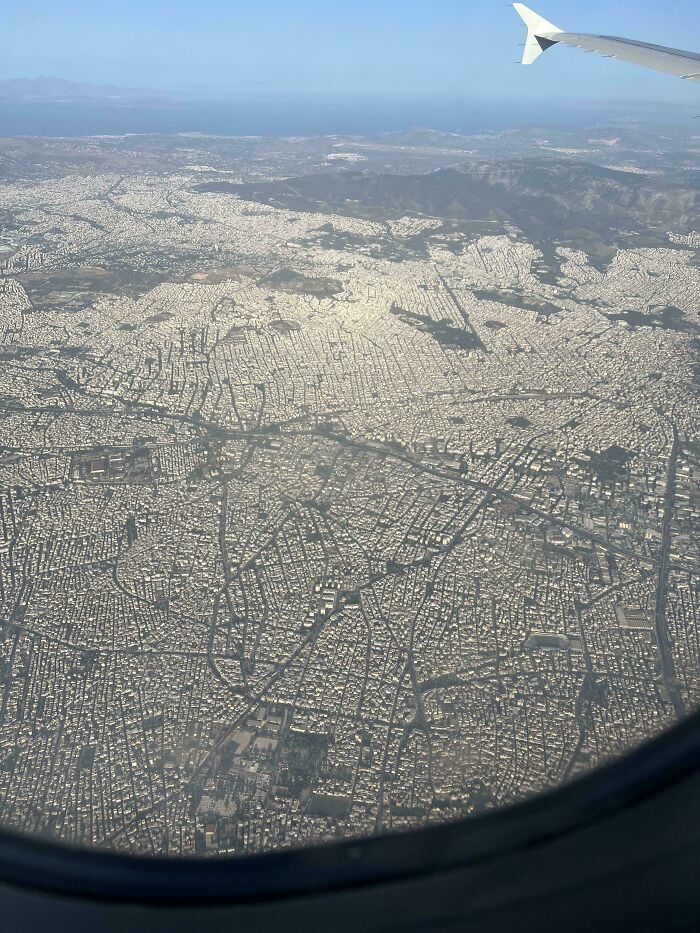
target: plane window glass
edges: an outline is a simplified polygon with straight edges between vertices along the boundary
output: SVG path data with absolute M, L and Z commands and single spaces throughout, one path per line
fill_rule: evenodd
M 699 55 L 669 46 L 700 47 L 700 33 L 672 35 L 650 7 L 631 42 L 615 11 L 600 10 L 586 32 L 568 32 L 548 20 L 591 20 L 591 10 L 517 9 L 526 26 L 522 71 L 513 64 L 519 25 L 516 13 L 442 1 L 375 10 L 363 1 L 335 13 L 315 3 L 235 5 L 206 0 L 194 24 L 188 3 L 122 4 L 95 11 L 74 0 L 69 15 L 32 0 L 10 26 L 12 52 L 0 65 L 0 825 L 131 854 L 235 856 L 409 829 L 481 814 L 553 789 L 624 753 L 695 710 L 700 694 L 700 407 Z M 610 63 L 566 46 L 629 60 Z

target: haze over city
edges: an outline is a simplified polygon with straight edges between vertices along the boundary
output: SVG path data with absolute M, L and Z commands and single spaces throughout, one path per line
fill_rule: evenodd
M 513 10 L 500 3 L 231 4 L 27 4 L 2 16 L 9 41 L 0 76 L 0 822 L 15 829 L 132 854 L 236 856 L 407 830 L 488 813 L 560 786 L 632 749 L 696 709 L 700 696 L 700 403 L 700 130 L 689 102 L 698 100 L 698 86 L 559 47 L 528 70 L 515 65 L 524 32 Z M 634 16 L 601 3 L 550 4 L 542 12 L 564 25 L 700 47 L 692 4 L 642 5 Z

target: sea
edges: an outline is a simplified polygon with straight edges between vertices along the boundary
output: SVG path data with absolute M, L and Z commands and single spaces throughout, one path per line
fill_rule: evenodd
M 0 103 L 0 136 L 80 137 L 113 135 L 198 133 L 203 135 L 276 137 L 332 135 L 366 135 L 404 131 L 413 127 L 429 127 L 435 130 L 469 135 L 530 126 L 591 126 L 610 122 L 635 124 L 651 119 L 657 124 L 692 119 L 693 114 L 683 109 L 646 105 L 643 109 L 633 103 L 583 105 L 560 102 L 487 101 L 445 96 L 419 97 L 415 96 L 393 97 L 366 95 L 249 95 L 220 99 L 181 100 L 146 106 L 122 106 L 110 103 L 54 102 Z

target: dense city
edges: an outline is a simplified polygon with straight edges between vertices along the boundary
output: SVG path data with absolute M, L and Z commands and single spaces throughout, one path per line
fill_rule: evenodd
M 626 751 L 696 708 L 700 697 L 700 274 L 698 233 L 671 225 L 651 244 L 626 226 L 608 251 L 567 234 L 546 244 L 496 208 L 474 221 L 411 210 L 364 211 L 357 195 L 335 208 L 302 204 L 291 167 L 240 156 L 223 166 L 202 141 L 182 140 L 171 170 L 139 158 L 131 171 L 93 162 L 78 171 L 56 144 L 25 173 L 5 171 L 0 193 L 0 821 L 11 827 L 135 853 L 236 855 L 401 829 L 482 813 L 562 784 Z M 391 146 L 330 138 L 312 143 L 302 170 L 343 179 L 369 159 L 391 160 Z M 466 156 L 432 144 L 431 174 Z M 627 164 L 604 170 L 619 185 L 652 170 Z M 117 143 L 82 142 L 88 157 Z M 572 154 L 544 140 L 548 160 Z M 615 161 L 614 140 L 601 140 L 606 159 Z M 396 158 L 417 158 L 404 140 Z

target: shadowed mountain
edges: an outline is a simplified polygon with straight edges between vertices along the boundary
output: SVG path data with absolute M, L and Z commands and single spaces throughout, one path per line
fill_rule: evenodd
M 609 247 L 621 245 L 622 239 L 630 245 L 629 233 L 636 234 L 633 245 L 653 245 L 666 240 L 665 235 L 670 230 L 683 233 L 697 228 L 700 221 L 700 182 L 694 177 L 676 185 L 661 177 L 607 169 L 593 164 L 544 158 L 507 161 L 479 161 L 420 175 L 396 175 L 346 171 L 261 183 L 238 184 L 212 181 L 195 189 L 201 192 L 229 193 L 244 199 L 295 210 L 321 211 L 378 220 L 396 218 L 409 213 L 461 222 L 486 221 L 515 224 L 531 241 L 567 243 L 604 255 Z

